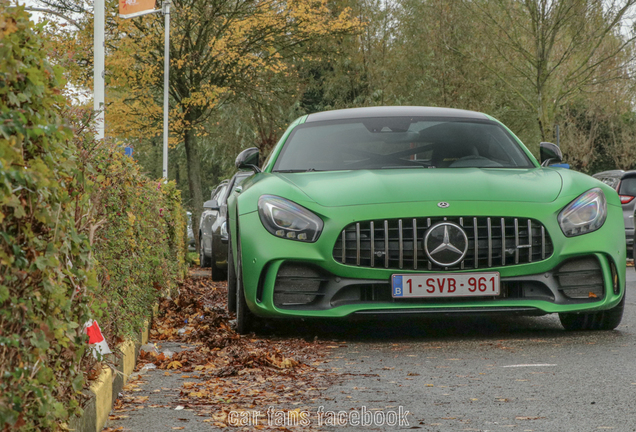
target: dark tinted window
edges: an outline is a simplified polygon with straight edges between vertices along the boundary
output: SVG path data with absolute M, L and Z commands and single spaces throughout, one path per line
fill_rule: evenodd
M 621 181 L 619 190 L 619 194 L 624 195 L 636 196 L 636 178 L 626 178 Z
M 292 132 L 276 162 L 273 170 L 281 172 L 346 170 L 396 168 L 527 168 L 535 167 L 511 135 L 497 123 L 486 121 L 467 121 L 404 117 L 368 118 L 341 121 L 317 122 L 302 124 Z

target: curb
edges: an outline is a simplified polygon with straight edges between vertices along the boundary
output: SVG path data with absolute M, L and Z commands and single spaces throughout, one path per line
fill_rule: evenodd
M 104 365 L 97 379 L 92 382 L 87 392 L 88 399 L 83 408 L 85 413 L 80 417 L 74 417 L 69 421 L 68 430 L 79 432 L 100 432 L 104 427 L 118 395 L 135 368 L 140 346 L 148 342 L 149 334 L 149 322 L 147 322 L 136 341 L 129 340 L 120 344 L 114 349 L 120 353 L 120 358 L 116 358 L 116 367 L 115 371 L 108 366 Z M 158 309 L 157 304 L 153 309 L 153 317 Z

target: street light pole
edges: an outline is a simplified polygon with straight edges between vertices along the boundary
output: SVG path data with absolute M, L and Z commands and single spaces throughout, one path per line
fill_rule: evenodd
M 163 178 L 167 180 L 168 178 L 168 149 L 169 127 L 169 56 L 170 40 L 169 36 L 170 30 L 170 0 L 165 0 L 163 3 L 163 11 L 165 19 L 164 64 L 164 104 L 163 129 Z
M 169 55 L 170 40 L 169 36 L 170 32 L 170 12 L 171 0 L 164 0 L 162 10 L 155 10 L 155 0 L 142 0 L 138 4 L 136 0 L 133 8 L 126 0 L 120 0 L 119 16 L 125 19 L 134 18 L 150 14 L 163 12 L 165 21 L 164 60 L 164 88 L 163 119 L 163 173 L 162 177 L 167 181 L 168 177 L 168 149 L 169 127 Z M 102 14 L 104 0 L 95 0 L 97 8 L 97 2 L 101 2 L 102 6 Z
M 104 119 L 105 115 L 104 110 L 105 88 L 104 81 L 105 59 L 104 35 L 105 33 L 105 0 L 95 0 L 94 5 L 94 98 L 94 110 L 96 114 L 96 133 L 95 138 L 99 140 L 104 139 L 104 127 L 105 129 Z

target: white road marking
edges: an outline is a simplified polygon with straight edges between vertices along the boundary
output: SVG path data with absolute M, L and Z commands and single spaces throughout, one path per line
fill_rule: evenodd
M 529 367 L 554 367 L 558 365 L 556 364 L 519 364 L 517 365 L 513 365 L 501 366 L 504 368 L 510 368 Z

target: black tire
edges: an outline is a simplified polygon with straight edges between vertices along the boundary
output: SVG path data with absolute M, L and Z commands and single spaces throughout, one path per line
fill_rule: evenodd
M 237 257 L 236 280 L 236 332 L 242 335 L 249 334 L 253 327 L 254 316 L 248 307 L 245 299 L 243 283 L 241 250 L 240 245 L 240 240 L 237 241 Z
M 228 246 L 228 258 L 227 281 L 228 279 L 227 288 L 227 306 L 228 312 L 232 313 L 236 313 L 236 302 L 237 298 L 236 289 L 236 275 L 235 271 L 231 243 Z
M 211 258 L 210 260 L 211 276 L 212 281 L 222 281 L 226 280 L 226 275 L 224 271 L 218 267 L 216 263 L 216 259 L 214 257 L 214 249 L 212 248 Z
M 201 233 L 199 236 L 200 245 L 199 250 L 200 267 L 202 268 L 206 268 L 210 266 L 210 260 L 209 258 L 205 256 Z
M 568 331 L 591 330 L 613 330 L 620 324 L 623 315 L 625 303 L 625 294 L 617 305 L 610 309 L 592 313 L 582 313 L 578 314 L 570 313 L 560 313 L 559 316 L 562 326 Z

